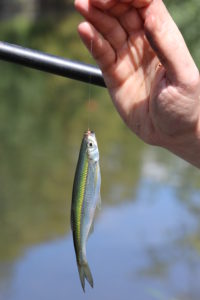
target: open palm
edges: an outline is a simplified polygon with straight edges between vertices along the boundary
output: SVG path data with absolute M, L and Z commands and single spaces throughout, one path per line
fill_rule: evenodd
M 79 25 L 79 32 L 84 42 L 101 68 L 107 86 L 116 107 L 126 124 L 140 137 L 147 143 L 163 146 L 170 149 L 172 143 L 181 136 L 183 132 L 193 130 L 198 121 L 200 109 L 199 96 L 200 92 L 199 83 L 199 73 L 179 31 L 161 0 L 76 0 L 75 4 L 80 13 L 85 17 L 86 21 Z M 171 149 L 175 154 L 177 150 Z

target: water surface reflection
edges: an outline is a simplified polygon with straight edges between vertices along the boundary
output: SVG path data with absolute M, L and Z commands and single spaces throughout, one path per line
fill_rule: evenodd
M 96 223 L 95 232 L 91 237 L 88 244 L 88 256 L 96 285 L 92 291 L 88 285 L 85 297 L 87 299 L 121 299 L 133 295 L 138 299 L 199 299 L 200 293 L 199 281 L 200 275 L 200 256 L 197 250 L 188 242 L 188 238 L 198 230 L 199 222 L 191 213 L 186 206 L 182 204 L 177 196 L 176 188 L 168 184 L 157 183 L 149 178 L 141 178 L 136 189 L 136 193 L 132 193 L 133 196 L 124 203 L 113 206 L 104 205 Z M 79 281 L 76 267 L 71 234 L 59 239 L 26 249 L 23 255 L 14 262 L 5 266 L 8 271 L 5 277 L 1 272 L 1 293 L 2 299 L 14 300 L 37 299 L 64 299 L 69 298 L 82 299 L 83 295 Z M 1 269 L 5 267 L 2 262 Z

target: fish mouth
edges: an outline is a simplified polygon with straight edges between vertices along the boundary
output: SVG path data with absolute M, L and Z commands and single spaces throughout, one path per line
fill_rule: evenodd
M 92 131 L 88 129 L 84 134 L 85 136 L 94 135 L 94 131 Z

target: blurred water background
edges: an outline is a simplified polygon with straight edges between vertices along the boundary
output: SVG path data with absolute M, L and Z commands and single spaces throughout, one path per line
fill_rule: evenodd
M 0 300 L 104 299 L 115 300 L 121 299 L 152 300 L 200 300 L 200 175 L 198 170 L 164 150 L 146 145 L 131 133 L 122 122 L 112 105 L 106 89 L 91 86 L 92 105 L 88 108 L 88 86 L 89 85 L 0 61 Z M 81 18 L 74 10 L 73 3 L 69 1 L 41 0 L 0 0 L 0 32 L 2 40 L 88 63 L 94 63 L 79 39 L 76 28 Z M 78 276 L 70 228 L 70 207 L 73 178 L 82 135 L 87 128 L 88 109 L 90 113 L 91 124 L 97 135 L 101 157 L 102 185 L 102 208 L 96 220 L 95 230 L 88 243 L 88 259 L 94 278 L 94 290 L 86 285 L 86 295 L 82 292 Z M 185 1 L 165 1 L 173 16 L 180 27 L 198 66 L 200 66 L 200 53 L 199 18 L 200 4 L 199 0 Z

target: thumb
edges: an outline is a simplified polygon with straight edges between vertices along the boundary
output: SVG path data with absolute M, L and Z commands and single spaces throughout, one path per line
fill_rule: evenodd
M 187 86 L 192 86 L 198 82 L 199 78 L 199 72 L 193 60 L 189 51 L 181 34 L 179 30 L 166 8 L 162 0 L 153 0 L 151 4 L 145 8 L 140 10 L 141 15 L 144 20 L 144 27 L 148 41 L 166 70 L 167 76 L 170 81 L 176 84 Z

